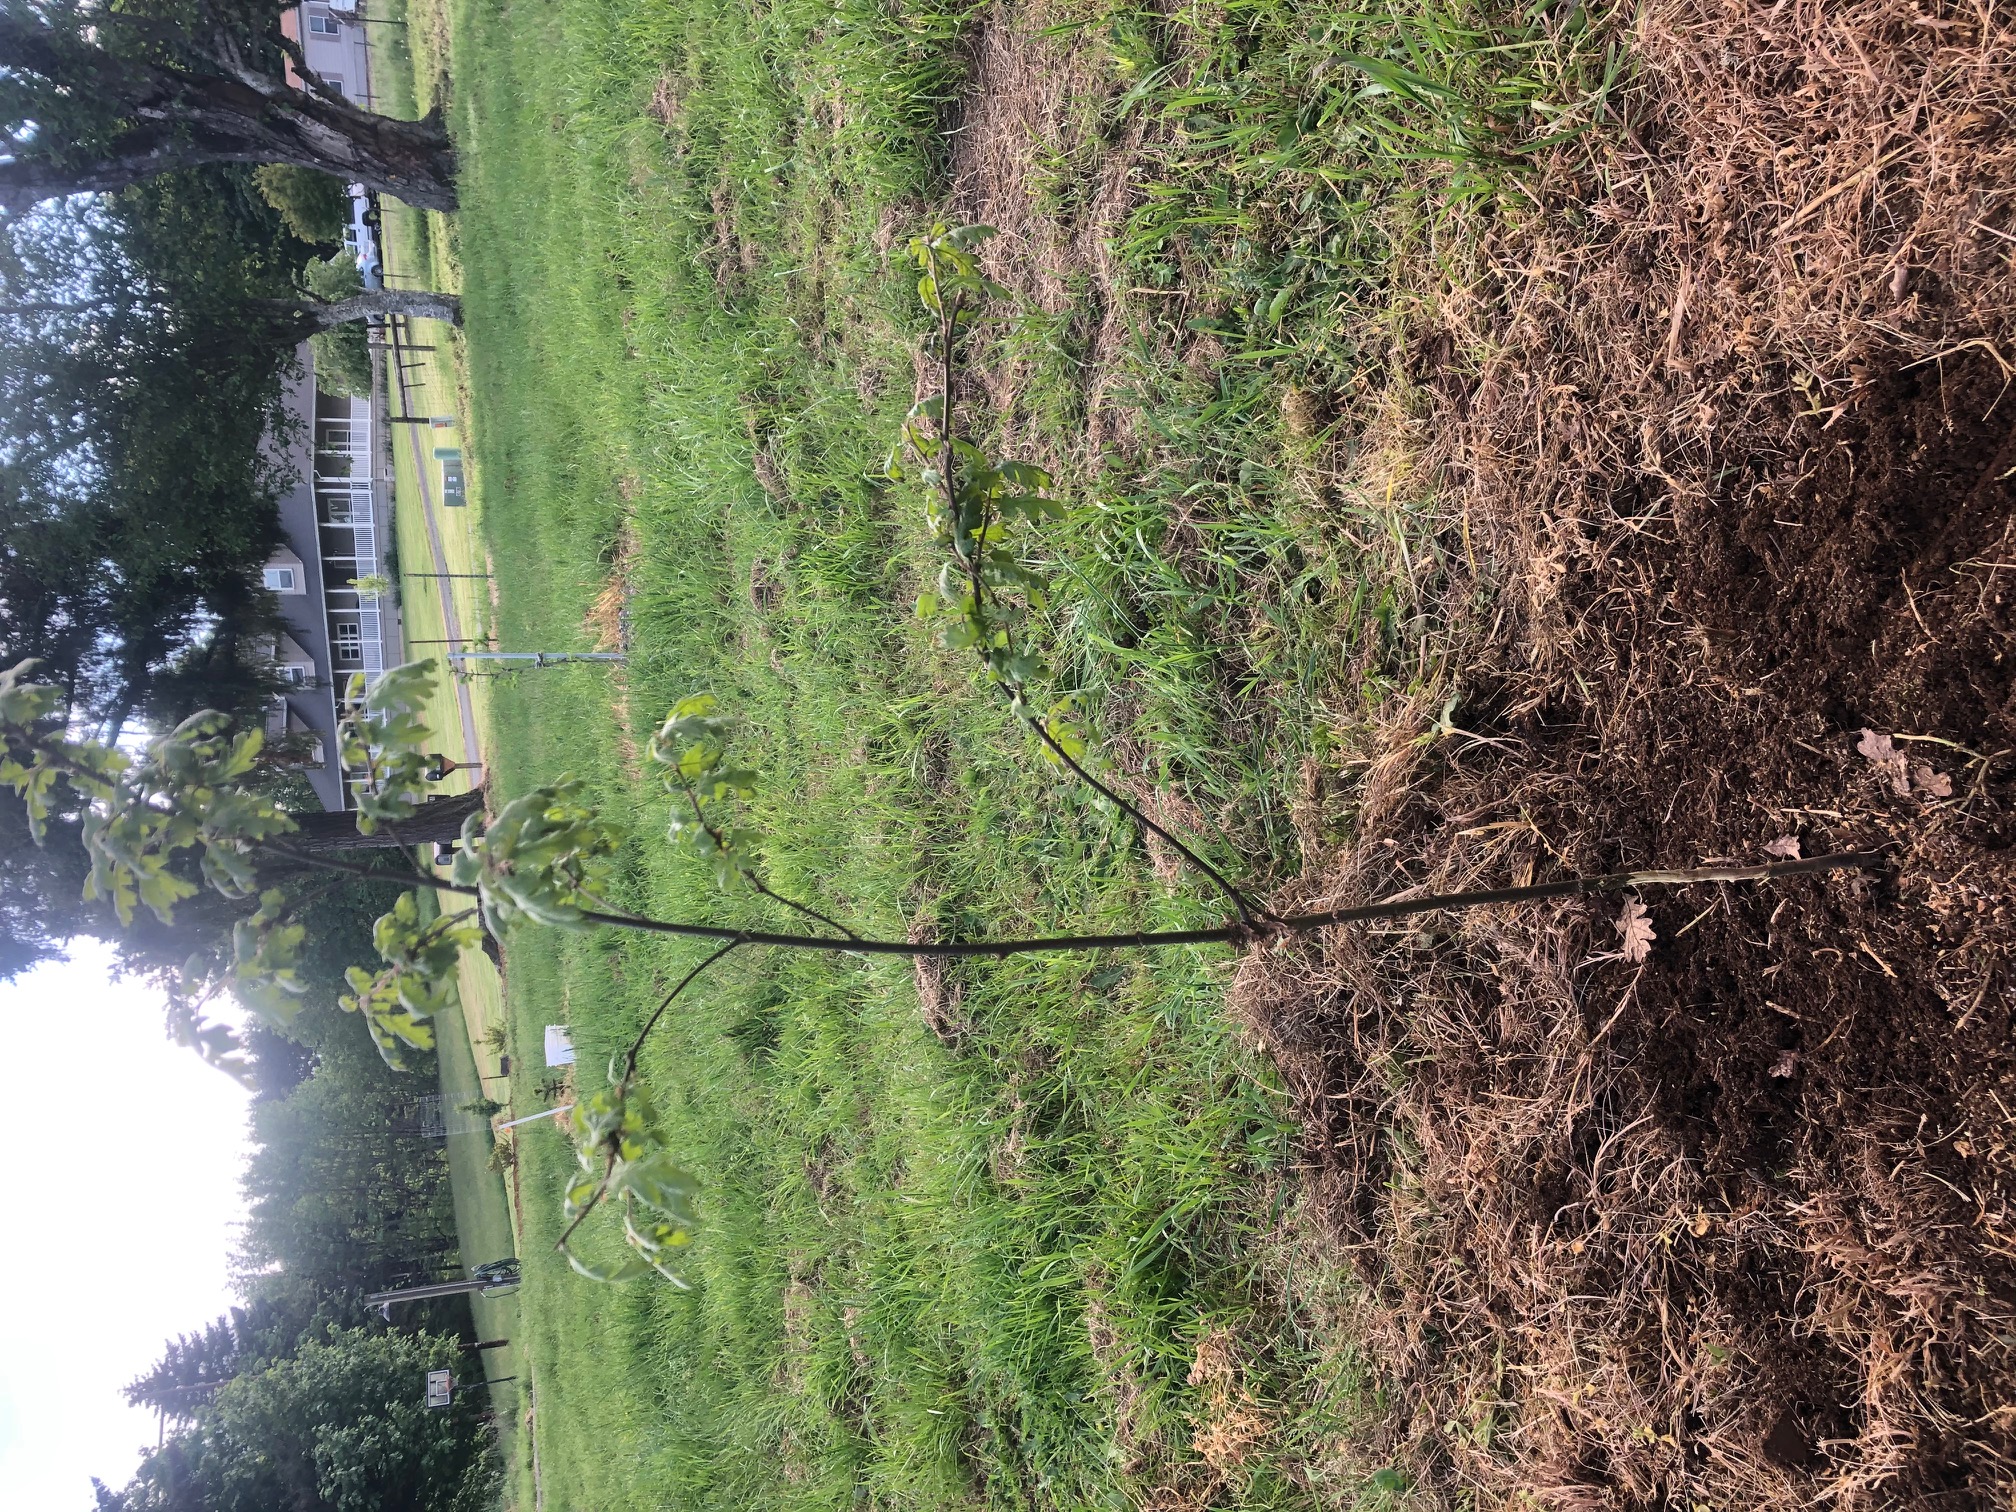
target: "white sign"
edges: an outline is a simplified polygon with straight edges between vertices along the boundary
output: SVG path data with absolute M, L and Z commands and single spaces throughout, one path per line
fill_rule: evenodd
M 570 1034 L 566 1026 L 548 1025 L 544 1031 L 544 1043 L 545 1063 L 548 1067 L 571 1065 L 575 1063 L 576 1057 Z
M 427 1375 L 426 1404 L 428 1408 L 445 1408 L 451 1406 L 453 1385 L 451 1371 L 445 1370 L 430 1370 Z

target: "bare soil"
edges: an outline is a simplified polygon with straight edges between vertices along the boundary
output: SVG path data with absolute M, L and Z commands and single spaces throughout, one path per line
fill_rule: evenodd
M 1893 870 L 1754 888 L 1648 890 L 1656 941 L 1642 964 L 1622 958 L 1613 905 L 1506 910 L 1254 956 L 1238 996 L 1302 1096 L 1312 1173 L 1369 1286 L 1363 1327 L 1396 1386 L 1390 1450 L 1433 1501 L 1557 1507 L 2009 1507 L 2016 1487 L 2016 1041 L 2016 852 L 2016 399 L 2007 358 L 2016 353 L 2016 128 L 2009 19 L 1988 7 L 1706 3 L 1652 5 L 1632 40 L 1647 73 L 1620 151 L 1594 162 L 1564 154 L 1537 189 L 1537 214 L 1497 231 L 1400 356 L 1447 492 L 1449 680 L 1389 713 L 1382 749 L 1354 796 L 1354 846 L 1293 889 L 1301 903 L 1648 864 L 1886 846 Z M 1452 692 L 1456 733 L 1432 734 Z

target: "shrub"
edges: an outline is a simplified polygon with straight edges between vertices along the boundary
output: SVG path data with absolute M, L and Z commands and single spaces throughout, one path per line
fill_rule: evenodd
M 287 226 L 300 240 L 317 245 L 339 244 L 350 216 L 350 200 L 343 184 L 326 173 L 298 166 L 274 163 L 256 167 L 253 176 L 262 197 L 278 212 Z
M 326 394 L 366 399 L 372 391 L 372 369 L 366 328 L 357 321 L 309 336 L 316 386 Z

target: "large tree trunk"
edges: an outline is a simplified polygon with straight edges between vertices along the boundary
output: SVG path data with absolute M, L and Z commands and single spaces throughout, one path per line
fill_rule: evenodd
M 460 299 L 452 293 L 405 289 L 369 290 L 341 300 L 323 301 L 305 297 L 295 301 L 275 301 L 276 309 L 284 309 L 306 335 L 358 320 L 392 315 L 438 320 L 455 326 L 461 323 Z
M 345 811 L 295 814 L 298 830 L 281 842 L 295 849 L 316 854 L 430 843 L 447 843 L 458 839 L 467 815 L 483 811 L 484 795 L 480 788 L 468 793 L 432 799 L 416 807 L 413 818 L 379 826 L 368 836 L 357 831 L 355 812 Z
M 112 191 L 160 173 L 215 163 L 290 163 L 366 185 L 422 209 L 455 210 L 455 152 L 437 112 L 420 121 L 404 121 L 363 110 L 311 77 L 306 88 L 234 59 L 217 58 L 212 67 L 119 59 L 65 37 L 12 8 L 0 14 L 0 68 L 36 75 L 66 91 L 89 90 L 128 123 L 85 160 L 56 150 L 76 144 L 51 142 L 46 153 L 35 139 L 7 144 L 10 161 L 0 161 L 0 210 L 16 212 L 42 200 L 76 193 Z

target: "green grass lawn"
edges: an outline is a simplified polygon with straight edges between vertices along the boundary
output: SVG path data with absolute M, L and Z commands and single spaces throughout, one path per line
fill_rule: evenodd
M 674 698 L 709 689 L 740 717 L 772 883 L 873 933 L 1202 925 L 1221 911 L 1206 887 L 1159 864 L 1124 818 L 1049 775 L 1028 737 L 908 613 L 935 562 L 916 498 L 877 479 L 912 390 L 921 318 L 900 248 L 945 199 L 980 12 L 819 1 L 617 0 L 502 7 L 454 0 L 409 11 L 424 98 L 445 73 L 464 167 L 452 262 L 465 296 L 471 450 L 506 646 L 587 647 L 612 581 L 628 613 L 628 667 L 546 669 L 492 685 L 488 739 L 502 793 L 573 771 L 629 826 L 616 901 L 667 916 L 770 922 L 758 899 L 729 897 L 663 839 L 670 801 L 636 753 Z M 738 954 L 664 1022 L 643 1055 L 662 1125 L 707 1192 L 686 1289 L 582 1282 L 551 1252 L 572 1151 L 551 1125 L 522 1131 L 523 1344 L 535 1385 L 547 1507 L 1382 1506 L 1403 1497 L 1360 1427 L 1382 1407 L 1341 1322 L 1353 1298 L 1342 1259 L 1307 1232 L 1286 1095 L 1226 1011 L 1227 949 L 978 964 L 922 980 L 907 962 Z M 1005 382 L 992 422 L 1006 443 L 1055 470 L 1071 514 L 1040 547 L 1064 588 L 1037 628 L 1062 692 L 1080 697 L 1115 775 L 1237 873 L 1266 882 L 1348 834 L 1353 730 L 1380 701 L 1437 687 L 1436 630 L 1422 607 L 1445 543 L 1429 486 L 1408 468 L 1405 382 L 1366 382 L 1487 217 L 1514 212 L 1523 150 L 1597 120 L 1613 64 L 1581 11 L 1564 20 L 1421 6 L 1396 19 L 1283 3 L 1158 15 L 1055 3 L 1006 13 L 1074 78 L 1069 128 L 1041 141 L 1019 193 L 1050 226 L 1087 226 L 1112 169 L 1132 185 L 1103 279 L 1061 261 L 1005 269 L 1032 301 L 977 353 Z M 548 1021 L 570 1023 L 590 1087 L 697 950 L 656 940 L 548 935 L 509 942 L 509 1019 L 522 1056 Z M 1383 488 L 1345 487 L 1316 464 L 1332 424 L 1386 414 Z
M 466 1264 L 471 1267 L 515 1254 L 515 1244 L 503 1176 L 491 1165 L 492 1137 L 481 1130 L 451 1135 L 447 1143 L 454 1183 L 458 1227 Z M 486 1089 L 478 1062 L 487 1053 L 472 1045 L 465 1020 L 449 1014 L 440 1021 L 439 1051 L 444 1102 L 452 1110 L 483 1097 Z M 513 1299 L 478 1296 L 473 1303 L 480 1338 L 510 1337 L 515 1331 L 518 1313 Z M 497 1351 L 485 1357 L 494 1374 L 512 1375 L 517 1364 L 510 1351 Z

